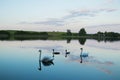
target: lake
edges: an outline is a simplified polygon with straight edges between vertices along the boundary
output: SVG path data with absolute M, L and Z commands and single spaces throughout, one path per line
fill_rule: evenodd
M 113 41 L 105 42 L 103 41 L 99 42 L 95 40 L 89 39 L 87 39 L 85 43 L 81 45 L 80 41 L 76 40 L 72 40 L 69 42 L 65 40 L 35 40 L 15 41 L 0 41 L 0 80 L 120 80 L 120 61 L 120 41 Z M 59 52 L 61 54 L 53 54 L 53 49 L 52 51 L 53 48 L 55 52 Z M 43 61 L 45 58 L 52 61 Z M 39 50 L 41 50 L 41 56 L 39 51 Z M 68 53 L 69 52 L 71 52 L 66 54 L 66 49 Z M 81 48 L 83 49 L 81 54 Z

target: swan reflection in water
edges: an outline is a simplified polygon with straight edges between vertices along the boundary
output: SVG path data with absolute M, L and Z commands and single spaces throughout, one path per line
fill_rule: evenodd
M 107 69 L 102 67 L 97 67 L 103 65 L 103 66 L 106 65 L 106 66 L 109 65 L 113 65 L 114 63 L 110 61 L 101 61 L 97 59 L 93 56 L 89 56 L 87 52 L 86 54 L 83 50 L 83 48 L 80 48 L 81 51 L 80 54 L 76 55 L 72 54 L 66 50 L 65 51 L 65 57 L 68 57 L 68 60 L 74 62 L 72 61 L 76 61 L 83 64 L 90 65 L 88 64 L 93 64 L 93 66 L 94 66 L 100 70 L 104 71 L 106 73 L 111 73 L 111 71 Z M 38 70 L 40 70 L 41 72 L 42 68 L 41 65 L 45 66 L 49 66 L 54 65 L 54 62 L 52 61 L 56 60 L 54 58 L 54 54 L 57 55 L 61 53 L 59 52 L 58 54 L 53 53 L 56 52 L 55 51 L 51 54 L 53 54 L 53 56 L 49 57 L 48 56 L 44 57 L 41 59 L 41 56 L 42 52 L 43 51 L 39 50 L 40 54 L 39 55 L 39 66 Z M 71 54 L 68 56 L 66 55 Z
M 56 51 L 53 49 L 52 48 L 53 52 L 53 58 L 55 54 L 56 55 L 59 55 L 61 53 L 57 51 Z
M 39 50 L 40 54 L 39 52 L 39 66 L 38 70 L 42 70 L 42 68 L 41 64 L 44 64 L 42 65 L 47 66 L 54 65 L 53 61 L 54 59 L 54 55 L 59 55 L 61 53 L 59 52 L 54 51 L 54 48 L 53 50 L 53 54 L 52 52 L 53 56 L 51 57 L 46 56 L 41 59 L 41 56 L 42 52 L 43 51 Z M 84 58 L 88 57 L 88 53 L 83 53 L 83 48 L 79 48 L 81 49 L 80 58 L 80 63 L 83 63 L 83 58 Z M 65 56 L 66 58 L 68 54 L 69 55 L 71 53 L 66 50 L 65 51 Z
M 69 54 L 71 53 L 66 50 L 65 51 L 65 56 L 66 58 L 68 54 Z
M 39 50 L 40 54 L 39 52 L 39 66 L 38 70 L 42 70 L 42 68 L 41 64 L 43 64 L 43 66 L 49 66 L 54 65 L 53 61 L 54 59 L 54 55 L 59 55 L 61 53 L 59 52 L 54 51 L 54 48 L 53 50 L 53 54 L 52 52 L 53 56 L 51 57 L 46 56 L 41 59 L 41 56 L 42 52 L 43 51 Z M 83 48 L 79 48 L 81 49 L 80 58 L 80 63 L 83 63 L 83 58 L 84 58 L 88 57 L 88 53 L 83 53 Z M 66 50 L 65 51 L 65 56 L 66 58 L 68 54 L 69 55 L 71 53 Z
M 80 63 L 84 62 L 83 61 L 83 57 L 84 58 L 88 57 L 88 53 L 83 53 L 83 48 L 79 48 L 81 49 L 80 58 Z
M 44 66 L 47 66 L 54 65 L 53 61 L 54 59 L 54 57 L 50 57 L 46 56 L 42 58 L 44 59 L 41 59 L 41 55 L 42 51 L 40 50 L 39 49 L 40 54 L 39 55 L 39 66 L 38 70 L 42 70 L 41 62 Z

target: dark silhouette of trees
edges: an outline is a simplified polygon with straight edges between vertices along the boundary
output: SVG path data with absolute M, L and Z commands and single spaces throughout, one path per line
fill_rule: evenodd
M 72 39 L 73 38 L 68 37 L 67 39 L 67 43 L 70 43 Z
M 79 38 L 79 43 L 82 45 L 84 45 L 86 41 L 86 38 Z
M 119 33 L 111 32 L 105 32 L 105 34 L 104 32 L 105 36 L 110 37 L 119 37 L 120 35 Z
M 81 28 L 79 32 L 79 36 L 86 36 L 86 32 L 84 28 Z
M 95 35 L 94 33 L 93 36 L 98 37 L 105 37 L 105 34 L 104 33 L 99 31 L 99 33 L 98 31 Z
M 37 35 L 44 36 L 48 36 L 48 33 L 46 32 L 33 32 L 21 31 L 17 31 L 13 34 L 18 35 L 35 35 L 33 36 Z
M 93 36 L 101 38 L 99 37 L 103 38 L 104 37 L 112 38 L 116 38 L 120 37 L 120 34 L 118 33 L 112 32 L 108 32 L 104 31 L 106 32 L 100 32 L 100 31 L 95 34 L 93 34 Z
M 67 34 L 66 32 L 67 36 L 72 36 L 71 30 L 67 30 Z
M 69 43 L 71 43 L 69 42 L 73 39 L 78 39 L 80 43 L 80 44 L 84 45 L 87 38 L 88 39 L 94 39 L 100 41 L 98 42 L 102 41 L 106 41 L 104 42 L 111 41 L 119 41 L 120 39 L 120 33 L 113 32 L 109 32 L 105 31 L 106 32 L 100 32 L 100 31 L 94 34 L 87 34 L 84 28 L 81 28 L 79 32 L 77 33 L 72 33 L 71 30 L 68 29 L 67 32 L 41 32 L 29 31 L 25 31 L 9 30 L 0 30 L 0 40 L 28 40 L 43 39 L 41 40 L 51 39 L 52 36 L 52 39 L 66 39 L 68 44 Z M 85 39 L 82 39 L 83 38 Z
M 25 40 L 29 39 L 27 40 L 32 39 L 41 39 L 46 40 L 48 37 L 48 33 L 46 32 L 36 32 L 22 31 L 16 31 L 14 34 L 14 38 L 18 40 Z
M 7 31 L 2 31 L 4 30 L 0 31 L 0 39 L 3 40 L 9 40 L 10 36 L 10 33 Z

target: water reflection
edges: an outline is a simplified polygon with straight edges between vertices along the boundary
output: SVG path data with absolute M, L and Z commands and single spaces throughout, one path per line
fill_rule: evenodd
M 58 52 L 53 49 L 53 58 L 55 54 L 56 55 L 59 55 L 61 53 L 59 52 Z
M 85 54 L 82 52 L 82 48 L 81 48 L 81 52 L 79 58 L 77 55 L 70 55 L 69 58 L 68 58 L 69 60 L 68 61 L 70 61 L 70 62 L 79 62 L 85 65 L 92 66 L 96 67 L 97 69 L 99 69 L 100 71 L 107 73 L 107 74 L 111 74 L 112 72 L 108 68 L 106 68 L 107 66 L 111 66 L 115 64 L 112 61 L 105 61 L 104 60 L 102 61 L 96 58 L 95 56 L 88 56 L 88 54 L 85 53 Z M 83 54 L 82 53 L 83 53 Z M 106 67 L 105 66 L 106 66 Z
M 119 53 L 120 47 L 116 44 L 119 44 L 120 42 L 108 43 L 103 43 L 105 42 L 98 43 L 97 41 L 93 40 L 87 40 L 84 46 L 79 44 L 77 39 L 72 41 L 68 45 L 65 40 L 58 41 L 54 40 L 46 40 L 48 41 L 40 40 L 36 40 L 34 41 L 0 41 L 1 46 L 0 49 L 0 56 L 1 74 L 4 76 L 9 75 L 13 77 L 15 76 L 18 77 L 23 78 L 28 76 L 29 77 L 30 77 L 28 80 L 33 77 L 36 77 L 32 80 L 36 80 L 36 78 L 39 78 L 45 80 L 50 80 L 48 79 L 55 80 L 60 80 L 58 79 L 65 80 L 81 80 L 79 79 L 85 80 L 89 80 L 87 79 L 93 80 L 97 80 L 95 77 L 94 79 L 92 75 L 96 75 L 96 77 L 101 79 L 102 80 L 110 80 L 111 76 L 112 77 L 115 79 L 112 80 L 119 80 L 120 78 L 119 77 L 119 71 L 120 73 L 119 66 L 120 66 L 119 61 Z M 115 45 L 115 49 L 119 49 L 119 50 L 116 50 L 106 49 L 107 46 L 107 48 L 111 47 L 112 45 L 112 49 Z M 54 48 L 54 52 L 58 52 L 61 54 L 53 54 L 53 50 Z M 84 54 L 88 51 L 88 55 Z M 41 50 L 43 50 L 38 52 L 39 48 Z M 104 48 L 99 48 L 99 46 L 103 47 Z M 96 45 L 95 47 L 91 47 L 94 45 Z M 6 80 L 4 79 L 0 79 L 1 80 Z M 14 80 L 18 80 L 16 79 L 11 79 Z M 116 79 L 117 76 L 118 78 L 118 79 Z M 18 68 L 22 67 L 21 68 L 21 69 Z M 8 67 L 9 64 L 9 69 Z M 92 72 L 93 74 L 90 73 Z M 20 74 L 15 74 L 18 73 Z M 62 68 L 62 72 L 61 70 Z M 24 71 L 24 75 L 23 73 Z
M 65 51 L 65 56 L 66 58 L 68 54 L 69 55 L 71 53 L 66 50 Z
M 43 57 L 43 59 L 41 59 L 41 52 L 43 51 L 39 50 L 40 54 L 39 55 L 39 66 L 38 70 L 42 70 L 41 62 L 44 66 L 48 66 L 53 65 L 55 64 L 53 62 L 54 58 L 53 56 L 52 58 L 47 56 Z
M 79 48 L 81 49 L 80 58 L 80 63 L 84 62 L 83 61 L 83 57 L 84 58 L 88 57 L 88 53 L 83 53 L 83 48 Z
M 104 65 L 107 66 L 113 65 L 114 63 L 110 61 L 103 61 L 103 62 L 97 59 L 93 56 L 89 56 L 87 52 L 86 54 L 83 50 L 83 48 L 80 48 L 80 50 L 81 50 L 79 55 L 77 55 L 69 54 L 71 53 L 66 50 L 65 51 L 65 59 L 67 56 L 68 58 L 67 59 L 69 60 L 67 61 L 72 61 L 73 62 L 74 61 L 79 62 L 83 64 L 89 65 L 93 64 L 91 65 L 94 66 L 101 71 L 106 72 L 104 73 L 111 74 L 112 73 L 109 69 L 105 68 Z M 41 56 L 42 52 L 43 51 L 39 50 L 40 54 L 39 52 L 39 66 L 38 70 L 40 70 L 41 72 L 42 68 L 42 64 L 44 66 L 49 66 L 54 65 L 54 61 L 53 63 L 54 59 L 55 56 L 53 55 L 60 55 L 60 52 L 54 51 L 54 48 L 53 50 L 53 54 L 52 52 L 53 56 L 52 57 L 46 56 L 44 56 L 41 60 Z M 63 55 L 62 53 L 61 55 Z
M 85 44 L 86 40 L 86 38 L 80 38 L 79 41 L 80 44 L 83 45 Z
M 42 52 L 43 51 L 39 50 L 40 54 L 39 52 L 39 66 L 38 70 L 42 70 L 41 62 L 44 66 L 49 66 L 54 65 L 54 62 L 53 62 L 55 55 L 60 55 L 60 52 L 56 51 L 53 49 L 52 48 L 53 52 L 52 54 L 54 55 L 52 57 L 44 56 L 41 60 L 41 56 Z M 72 57 L 76 57 L 76 60 L 79 60 L 80 57 L 80 63 L 83 63 L 83 59 L 87 58 L 88 57 L 88 53 L 83 52 L 83 48 L 80 48 L 81 51 L 79 55 L 77 56 L 76 56 L 72 54 L 70 54 L 70 53 L 66 48 L 65 53 L 65 59 L 67 56 L 68 58 L 69 59 Z M 69 54 L 71 56 L 68 57 L 68 56 Z M 62 53 L 62 55 L 63 55 L 63 54 Z M 74 62 L 74 59 L 73 60 Z
M 66 40 L 67 42 L 65 43 L 71 43 L 72 40 L 79 40 L 77 41 L 81 44 L 79 45 L 85 45 L 86 41 L 91 39 L 94 40 L 98 41 L 99 42 L 106 42 L 104 43 L 109 42 L 120 41 L 120 40 L 119 36 L 118 38 L 110 37 L 111 38 L 107 37 L 89 37 L 81 38 L 77 37 L 73 38 L 75 37 L 71 38 L 73 37 L 61 38 L 57 38 L 51 37 L 53 38 L 46 36 L 27 36 L 23 35 L 25 36 L 21 35 L 16 35 L 13 37 L 11 39 L 9 35 L 4 35 L 0 34 L 0 40 L 2 41 L 6 40 L 10 41 L 8 40 L 12 41 L 10 40 L 14 41 L 18 40 L 17 41 L 32 40 Z
M 41 70 L 41 52 L 40 50 L 39 59 L 39 66 L 38 70 Z
M 72 39 L 73 38 L 67 38 L 67 43 L 70 43 Z
M 119 36 L 118 38 L 110 38 L 102 37 L 99 37 L 95 38 L 90 38 L 96 40 L 99 42 L 104 41 L 105 42 L 109 42 L 120 41 L 120 40 Z
M 80 58 L 81 59 L 80 63 L 84 62 L 83 61 L 82 57 L 83 58 L 84 58 L 88 57 L 88 53 L 83 53 L 83 48 L 79 48 L 81 49 Z

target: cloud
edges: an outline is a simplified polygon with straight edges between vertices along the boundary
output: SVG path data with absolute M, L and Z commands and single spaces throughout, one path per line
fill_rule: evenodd
M 102 9 L 98 10 L 100 11 L 103 12 L 101 11 L 108 12 L 112 12 L 117 11 L 117 9 L 111 8 L 107 8 L 106 9 Z
M 86 26 L 88 28 L 93 28 L 102 27 L 106 28 L 104 27 L 120 27 L 120 24 L 100 24 L 102 25 L 98 25 Z
M 107 12 L 113 12 L 117 10 L 118 9 L 110 8 L 104 8 L 100 9 L 92 9 L 94 10 L 88 9 L 84 9 L 80 10 L 82 9 L 78 10 L 73 10 L 69 12 L 69 15 L 63 17 L 63 19 L 67 19 L 77 17 L 84 16 L 82 17 L 86 16 L 93 17 L 97 15 L 98 13 Z
M 112 2 L 116 0 L 106 0 L 106 3 L 114 3 Z
M 64 25 L 64 21 L 55 19 L 56 20 L 51 20 L 53 19 L 50 20 L 37 22 L 33 22 L 32 24 L 38 24 L 49 25 L 62 26 Z
M 64 21 L 59 19 L 47 19 L 49 20 L 42 21 L 30 22 L 24 22 L 26 21 L 19 23 L 22 24 L 38 24 L 49 25 L 62 26 L 64 25 Z
M 91 10 L 87 9 L 81 9 L 83 10 L 79 9 L 81 10 L 74 10 L 70 11 L 70 15 L 73 16 L 77 17 L 78 16 L 89 16 L 94 15 Z
M 67 19 L 76 17 L 85 16 L 91 16 L 89 17 L 95 16 L 93 12 L 92 14 L 92 11 L 85 9 L 81 10 L 75 10 L 69 11 L 69 15 L 63 17 L 63 19 Z
M 110 32 L 114 32 L 112 31 L 117 32 L 119 33 L 120 31 L 120 23 L 116 23 L 112 24 L 113 23 L 109 24 L 100 24 L 96 25 L 86 26 L 85 27 L 88 33 L 97 33 L 98 31 L 105 32 L 105 31 Z M 105 49 L 112 49 L 119 50 L 116 48 L 112 48 L 108 47 Z
M 82 9 L 72 10 L 67 13 L 69 14 L 60 18 L 50 18 L 44 21 L 30 22 L 22 22 L 19 24 L 38 24 L 47 25 L 60 26 L 64 26 L 67 20 L 80 17 L 92 17 L 97 16 L 97 14 L 104 12 L 108 13 L 111 12 L 117 11 L 117 9 L 111 8 L 104 8 L 100 9 Z

